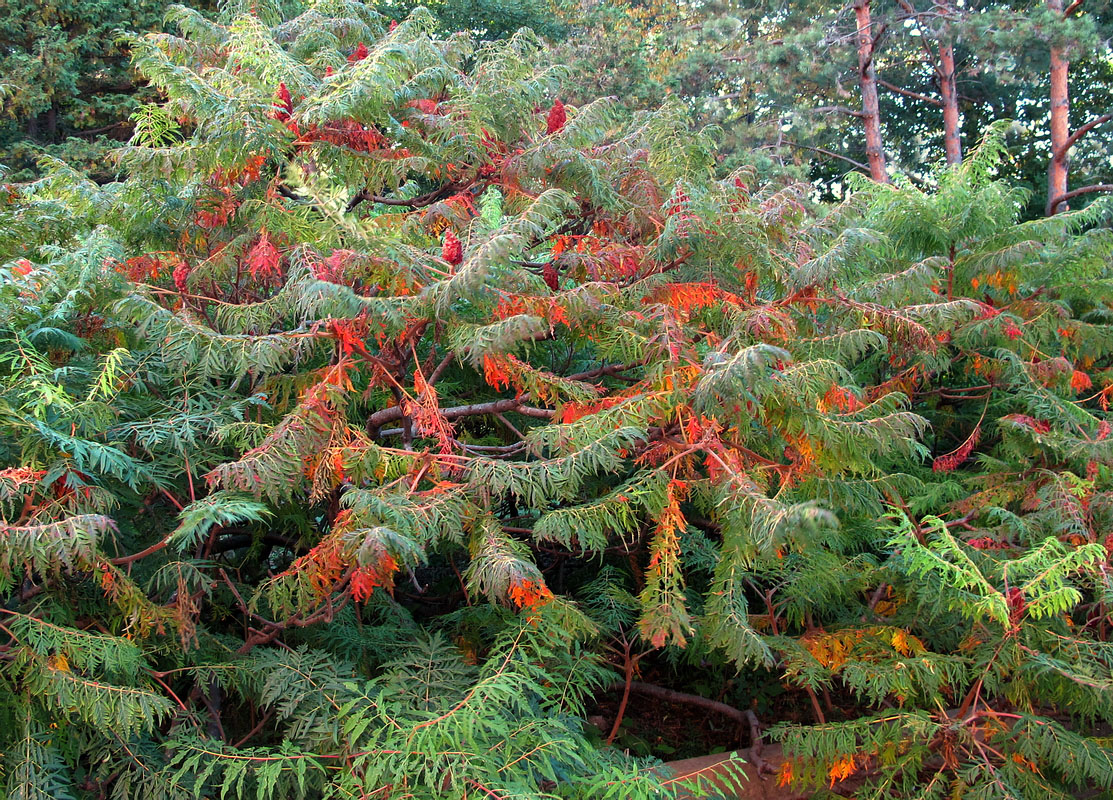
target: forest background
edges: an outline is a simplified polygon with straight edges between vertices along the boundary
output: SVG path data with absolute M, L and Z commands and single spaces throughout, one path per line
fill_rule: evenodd
M 521 27 L 529 27 L 546 40 L 545 58 L 569 68 L 562 89 L 565 100 L 577 104 L 609 95 L 627 112 L 658 106 L 669 97 L 681 99 L 693 114 L 692 126 L 719 125 L 725 133 L 718 152 L 723 170 L 751 163 L 770 176 L 784 173 L 814 181 L 824 201 L 844 197 L 846 170 L 924 177 L 941 154 L 953 164 L 994 120 L 1009 119 L 1019 124 L 1002 177 L 1031 192 L 1028 217 L 1045 210 L 1051 194 L 1065 194 L 1068 156 L 1072 191 L 1106 191 L 1113 182 L 1108 124 L 1113 98 L 1113 67 L 1109 59 L 1110 15 L 1109 3 L 895 2 L 840 5 L 823 2 L 759 3 L 595 3 L 472 0 L 426 4 L 442 32 L 469 31 L 482 40 L 505 38 Z M 15 181 L 31 176 L 39 153 L 61 156 L 105 180 L 105 149 L 130 137 L 134 112 L 153 95 L 131 69 L 122 32 L 160 30 L 168 4 L 149 0 L 6 3 L 0 18 L 0 71 L 3 94 L 0 160 Z M 378 7 L 385 16 L 400 20 L 418 4 L 390 3 Z M 212 13 L 216 6 L 204 2 L 194 7 Z

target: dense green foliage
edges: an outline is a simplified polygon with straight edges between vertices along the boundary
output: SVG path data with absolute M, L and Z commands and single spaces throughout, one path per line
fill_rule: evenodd
M 861 797 L 1063 798 L 1113 789 L 1110 532 L 1113 528 L 1113 313 L 1106 205 L 1024 223 L 1025 192 L 995 179 L 1006 153 L 1001 125 L 992 126 L 962 164 L 885 186 L 851 176 L 842 205 L 811 208 L 812 185 L 759 179 L 749 168 L 721 174 L 715 129 L 695 134 L 681 102 L 630 116 L 616 99 L 563 106 L 560 69 L 548 66 L 540 39 L 524 31 L 480 45 L 420 9 L 398 22 L 352 0 L 298 7 L 229 2 L 216 20 L 184 7 L 171 8 L 173 31 L 132 42 L 136 68 L 165 99 L 137 111 L 133 139 L 114 154 L 121 180 L 102 183 L 48 158 L 43 178 L 0 194 L 0 736 L 4 785 L 11 798 L 380 797 L 675 798 L 681 785 L 603 741 L 583 722 L 595 693 L 629 682 L 636 660 L 734 685 L 740 705 L 779 692 L 807 711 L 769 720 L 786 753 L 773 780 L 821 792 L 854 777 Z
M 129 69 L 127 48 L 118 39 L 123 29 L 145 31 L 159 28 L 168 3 L 163 0 L 64 0 L 60 2 L 0 3 L 0 160 L 18 180 L 32 176 L 36 161 L 44 151 L 67 157 L 101 173 L 106 148 L 127 137 L 128 117 L 143 101 L 153 99 L 138 90 Z M 210 5 L 203 0 L 195 5 L 200 8 Z

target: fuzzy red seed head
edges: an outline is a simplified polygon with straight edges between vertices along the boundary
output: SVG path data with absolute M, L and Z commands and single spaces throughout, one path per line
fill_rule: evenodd
M 185 293 L 187 290 L 187 280 L 191 270 L 186 262 L 182 261 L 174 269 L 172 275 L 175 286 L 179 292 Z
M 545 263 L 542 273 L 542 277 L 547 286 L 554 291 L 558 291 L 559 287 L 559 277 L 556 269 L 552 262 Z
M 450 229 L 446 231 L 442 246 L 442 258 L 448 263 L 454 266 L 458 265 L 462 263 L 463 257 L 462 244 L 454 232 Z
M 1008 590 L 1006 594 L 1006 598 L 1010 613 L 1010 620 L 1015 623 L 1025 614 L 1027 607 L 1026 597 L 1020 588 L 1014 587 Z
M 292 96 L 284 82 L 279 84 L 275 97 L 275 109 L 273 113 L 273 117 L 278 120 L 284 122 L 290 119 L 293 108 Z
M 368 58 L 369 52 L 365 44 L 361 40 L 355 50 L 348 58 L 349 63 L 354 63 Z
M 567 116 L 564 105 L 558 98 L 553 104 L 548 113 L 546 134 L 550 135 L 559 131 L 566 125 Z

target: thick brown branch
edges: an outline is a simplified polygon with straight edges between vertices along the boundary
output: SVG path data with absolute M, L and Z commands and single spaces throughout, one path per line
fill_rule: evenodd
M 441 415 L 450 420 L 463 417 L 512 411 L 533 417 L 547 419 L 554 415 L 555 411 L 523 405 L 521 400 L 508 398 L 498 400 L 446 408 L 441 410 Z M 402 419 L 404 415 L 401 406 L 393 406 L 374 413 L 368 417 L 366 425 L 368 430 L 375 430 L 387 423 Z
M 741 724 L 749 725 L 750 719 L 746 712 L 724 703 L 697 695 L 673 690 L 653 684 L 635 681 L 631 681 L 629 685 L 631 692 L 645 695 L 663 701 L 683 704 L 700 708 L 729 718 Z M 620 688 L 624 686 L 624 680 L 616 683 L 610 688 Z
M 1052 199 L 1048 204 L 1048 215 L 1053 214 L 1059 205 L 1081 195 L 1098 192 L 1107 193 L 1113 193 L 1113 184 L 1095 184 L 1066 192 Z
M 404 199 L 390 198 L 374 195 L 366 190 L 362 190 L 352 197 L 345 208 L 346 212 L 350 212 L 360 204 L 367 200 L 384 205 L 410 208 L 415 209 L 429 206 L 438 201 L 470 186 L 471 182 L 460 183 L 452 182 L 430 192 L 411 199 Z
M 1055 158 L 1062 159 L 1066 152 L 1071 147 L 1083 136 L 1095 127 L 1108 121 L 1113 120 L 1113 113 L 1109 113 L 1092 119 L 1087 122 L 1074 131 L 1054 154 Z
M 578 373 L 572 375 L 566 376 L 566 380 L 573 380 L 580 381 L 603 376 L 613 376 L 621 372 L 645 365 L 643 360 L 627 364 L 621 364 L 609 365 Z
M 868 165 L 826 149 L 801 144 L 788 140 L 784 140 L 784 143 L 794 148 L 813 152 L 840 160 L 850 164 L 868 173 L 870 170 Z

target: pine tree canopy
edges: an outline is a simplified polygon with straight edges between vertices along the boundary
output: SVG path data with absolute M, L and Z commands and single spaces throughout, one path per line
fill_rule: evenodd
M 809 185 L 761 183 L 751 172 L 715 173 L 717 130 L 694 134 L 679 103 L 626 118 L 606 99 L 576 106 L 561 102 L 562 69 L 543 65 L 538 38 L 524 30 L 495 42 L 442 34 L 423 8 L 395 23 L 357 0 L 232 1 L 214 19 L 180 6 L 170 10 L 170 30 L 131 42 L 135 67 L 164 100 L 139 109 L 133 139 L 114 154 L 118 180 L 99 185 L 60 161 L 44 161 L 44 178 L 0 193 L 0 776 L 9 798 L 676 798 L 686 788 L 649 762 L 607 745 L 584 721 L 591 702 L 642 655 L 683 675 L 704 671 L 738 681 L 740 702 L 774 691 L 800 709 L 765 733 L 784 747 L 769 779 L 810 793 L 854 785 L 857 797 L 1071 798 L 1113 791 L 1113 577 L 1113 434 L 1113 239 L 1106 204 L 1021 223 L 1026 195 L 996 180 L 1005 128 L 992 126 L 962 164 L 940 169 L 926 185 L 856 182 L 843 205 L 817 208 Z

